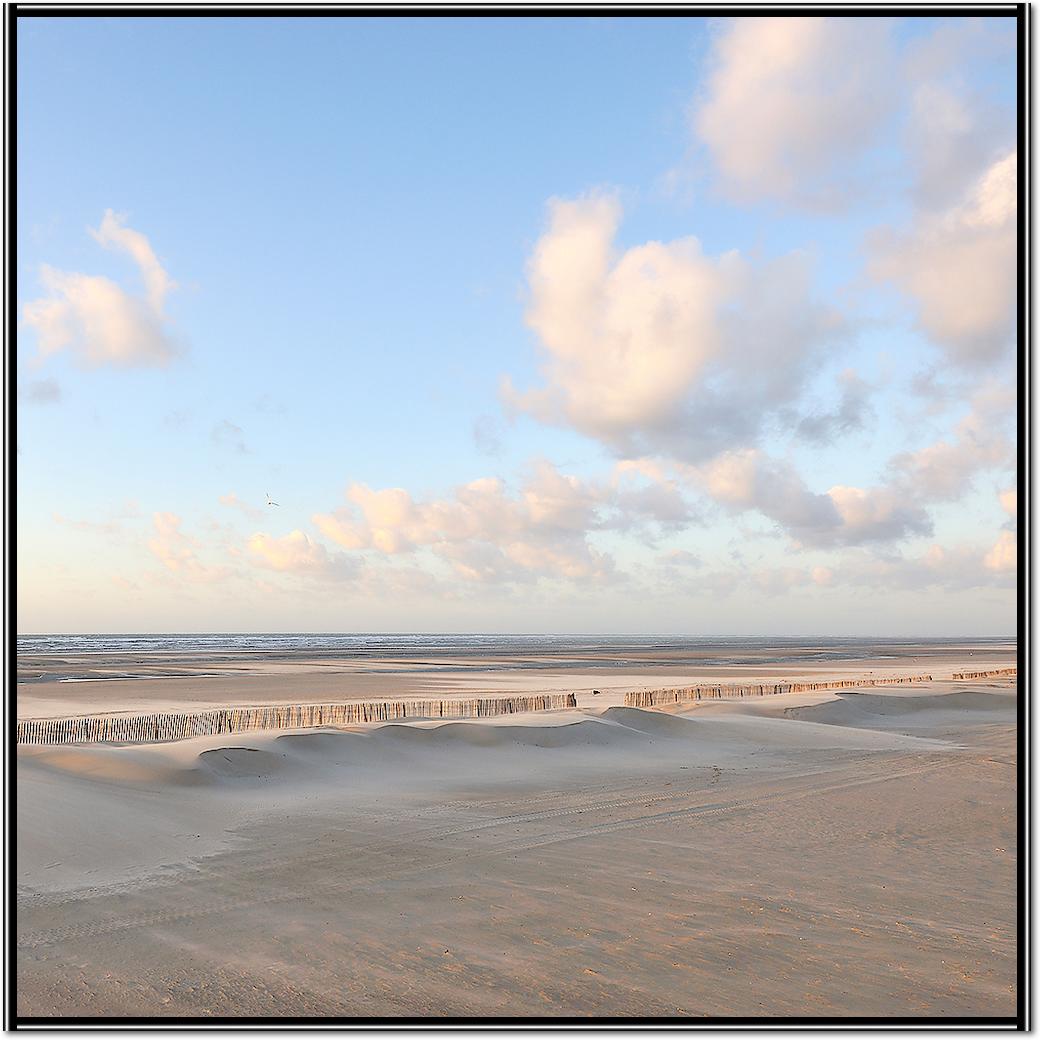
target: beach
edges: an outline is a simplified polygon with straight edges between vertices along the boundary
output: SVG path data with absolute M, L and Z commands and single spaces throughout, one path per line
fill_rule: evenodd
M 575 708 L 454 721 L 441 719 L 199 737 L 166 743 L 19 747 L 17 768 L 18 1012 L 22 1016 L 295 1017 L 891 1017 L 1010 1017 L 1016 1012 L 1016 679 L 999 676 L 953 680 L 953 674 L 1015 666 L 1013 641 L 919 642 L 883 647 L 734 647 L 514 648 L 495 654 L 465 648 L 375 655 L 291 651 L 19 655 L 18 717 L 361 699 L 572 692 Z M 672 704 L 653 711 L 624 707 L 626 692 L 691 684 L 801 681 L 871 678 L 879 686 Z M 932 681 L 884 686 L 884 678 L 930 673 Z

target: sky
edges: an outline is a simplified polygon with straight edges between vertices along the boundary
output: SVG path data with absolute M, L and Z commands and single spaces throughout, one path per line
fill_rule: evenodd
M 17 164 L 17 602 L 19 632 L 423 631 L 828 635 L 1002 635 L 1016 630 L 1016 50 L 1013 18 L 49 18 L 18 19 Z

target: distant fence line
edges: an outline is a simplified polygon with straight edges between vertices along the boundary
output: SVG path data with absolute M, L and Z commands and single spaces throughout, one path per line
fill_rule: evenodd
M 953 673 L 952 679 L 975 679 L 1002 676 L 1017 676 L 1017 667 L 1011 667 L 994 670 Z
M 259 730 L 272 730 L 387 721 L 406 718 L 480 718 L 523 712 L 577 707 L 575 694 L 568 693 L 454 700 L 415 700 L 306 705 L 287 705 L 218 709 L 191 713 L 169 712 L 128 716 L 98 715 L 18 721 L 16 739 L 19 744 L 41 745 L 102 742 L 125 743 L 146 743 L 178 740 L 198 736 Z
M 916 675 L 912 676 L 854 680 L 828 680 L 771 684 L 723 684 L 688 687 L 676 689 L 662 689 L 630 692 L 625 695 L 625 705 L 633 707 L 646 707 L 707 699 L 723 700 L 770 696 L 785 693 L 848 688 L 882 686 L 932 681 L 932 675 Z

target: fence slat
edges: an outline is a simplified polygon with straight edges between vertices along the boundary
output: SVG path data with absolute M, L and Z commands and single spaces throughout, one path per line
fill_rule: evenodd
M 887 685 L 900 685 L 933 680 L 931 675 L 908 676 L 855 680 L 822 680 L 815 682 L 799 682 L 772 684 L 717 684 L 685 688 L 633 691 L 625 694 L 625 705 L 632 707 L 652 707 L 663 704 L 670 704 L 707 699 L 740 699 L 745 697 L 774 695 L 789 692 L 809 692 L 817 690 L 871 687 Z M 954 678 L 965 677 L 975 677 L 954 674 Z M 1013 670 L 1002 670 L 1001 674 L 1005 674 Z
M 573 708 L 577 706 L 574 693 L 434 701 L 358 702 L 310 705 L 284 705 L 220 709 L 191 713 L 158 713 L 133 716 L 79 716 L 40 720 L 19 720 L 16 727 L 16 743 L 37 745 L 94 742 L 147 743 L 183 739 L 196 736 L 270 729 L 296 729 L 337 723 L 341 724 L 409 718 L 462 718 L 485 717 L 522 712 Z

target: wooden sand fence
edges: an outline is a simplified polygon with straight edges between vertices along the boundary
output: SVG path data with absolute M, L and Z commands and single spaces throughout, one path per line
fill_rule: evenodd
M 198 736 L 264 730 L 293 729 L 387 721 L 408 718 L 483 718 L 515 713 L 577 707 L 574 693 L 451 700 L 363 701 L 331 704 L 262 706 L 218 709 L 189 713 L 173 712 L 133 715 L 102 715 L 23 720 L 17 722 L 17 743 L 32 745 L 72 744 L 102 742 L 121 743 L 149 743 L 179 740 Z
M 852 680 L 822 680 L 814 682 L 794 682 L 771 684 L 721 684 L 697 686 L 674 689 L 661 689 L 628 692 L 625 696 L 625 705 L 633 707 L 653 707 L 658 705 L 710 699 L 726 700 L 770 696 L 784 693 L 907 684 L 932 681 L 932 675 L 916 675 L 898 677 Z
M 975 679 L 994 677 L 1004 677 L 1017 676 L 1017 667 L 1006 668 L 993 670 L 954 673 L 952 677 L 954 680 Z

